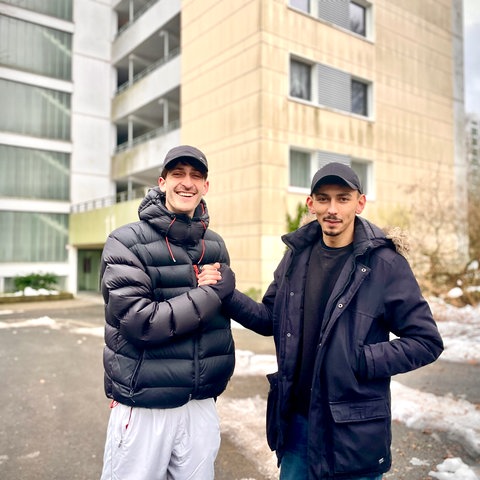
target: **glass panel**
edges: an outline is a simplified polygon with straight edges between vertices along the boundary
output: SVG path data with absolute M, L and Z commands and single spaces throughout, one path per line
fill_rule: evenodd
M 299 98 L 307 100 L 311 100 L 311 66 L 307 64 L 297 61 L 291 59 L 290 66 L 290 95 L 293 97 Z
M 311 180 L 310 169 L 310 154 L 306 152 L 302 152 L 293 150 L 290 153 L 290 186 L 297 187 L 305 188 L 309 188 Z
M 366 10 L 364 7 L 353 2 L 351 2 L 349 6 L 350 24 L 350 30 L 360 35 L 365 36 L 366 34 Z
M 0 43 L 2 47 L 1 64 L 26 70 L 35 73 L 65 80 L 71 80 L 71 63 L 72 35 L 67 33 L 4 16 L 0 16 Z
M 0 79 L 0 97 L 2 101 L 2 115 L 0 115 L 0 131 L 12 132 L 46 138 L 65 140 L 70 140 L 70 94 L 66 93 Z
M 72 8 L 73 0 L 2 0 L 3 2 L 40 13 L 67 20 L 72 20 Z
M 363 83 L 358 81 L 352 80 L 351 85 L 351 112 L 361 115 L 366 116 L 368 115 L 367 102 L 367 98 L 368 86 Z
M 369 191 L 368 176 L 368 163 L 364 162 L 360 162 L 352 160 L 351 164 L 351 168 L 356 172 L 360 180 L 363 190 L 362 194 L 363 193 L 368 193 Z
M 69 201 L 70 189 L 69 155 L 65 153 L 54 152 L 0 145 L 0 191 L 0 197 L 41 199 Z
M 297 9 L 308 13 L 310 12 L 310 8 L 309 4 L 310 4 L 309 0 L 289 0 L 289 5 Z
M 66 245 L 68 241 L 68 214 L 39 213 L 27 212 L 0 211 L 0 243 L 2 247 L 0 251 L 0 263 L 11 262 L 63 262 L 67 260 L 67 254 Z

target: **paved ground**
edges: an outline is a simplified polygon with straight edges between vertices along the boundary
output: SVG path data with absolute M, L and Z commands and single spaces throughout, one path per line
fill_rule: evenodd
M 0 376 L 3 385 L 0 391 L 0 480 L 63 480 L 68 479 L 91 480 L 98 479 L 101 469 L 106 425 L 109 413 L 108 403 L 103 393 L 102 338 L 84 334 L 81 328 L 103 327 L 103 307 L 98 296 L 53 302 L 20 304 L 0 306 Z M 404 425 L 395 423 L 393 444 L 394 462 L 392 470 L 384 479 L 405 480 L 418 480 L 431 479 L 427 473 L 448 456 L 459 456 L 470 465 L 480 463 L 478 456 L 471 455 L 460 445 L 444 433 L 408 429 Z M 451 392 L 479 405 L 480 401 L 479 365 L 463 365 L 439 361 L 432 365 L 395 378 L 408 386 L 441 395 Z M 239 448 L 231 435 L 223 435 L 221 448 L 217 461 L 216 480 L 269 480 L 259 469 L 258 460 Z M 268 386 L 263 376 L 234 376 L 224 396 L 226 400 L 247 398 L 257 395 L 265 399 Z M 234 330 L 237 348 L 262 353 L 273 353 L 272 341 L 245 330 Z M 430 462 L 428 466 L 415 466 L 410 463 L 413 456 Z M 20 322 L 43 317 L 42 326 L 26 325 Z M 46 319 L 52 319 L 55 323 L 46 325 Z

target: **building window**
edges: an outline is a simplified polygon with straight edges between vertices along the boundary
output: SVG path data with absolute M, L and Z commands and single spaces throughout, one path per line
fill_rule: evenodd
M 367 81 L 352 77 L 349 73 L 321 64 L 312 65 L 297 59 L 291 59 L 290 64 L 290 72 L 291 77 L 290 92 L 291 97 L 298 98 L 311 101 L 318 105 L 328 107 L 366 117 L 370 115 L 369 109 L 371 92 L 371 84 Z M 312 71 L 316 73 L 313 76 Z
M 0 211 L 0 243 L 2 247 L 0 251 L 0 263 L 13 262 L 65 262 L 67 258 L 67 251 L 65 247 L 68 241 L 68 214 L 63 214 L 28 212 Z
M 0 145 L 0 188 L 0 197 L 34 199 L 40 199 L 62 201 L 69 201 L 70 195 L 70 155 L 65 153 Z
M 363 193 L 371 195 L 373 190 L 371 185 L 372 165 L 371 163 L 365 161 L 361 161 L 352 159 L 350 163 L 351 168 L 355 171 L 359 178 L 363 189 Z
M 2 101 L 2 115 L 0 115 L 0 131 L 10 132 L 39 137 L 66 141 L 70 140 L 70 100 L 71 96 L 67 93 L 0 79 L 0 97 Z
M 351 112 L 360 115 L 364 116 L 368 116 L 368 86 L 367 84 L 357 80 L 351 80 Z
M 48 15 L 69 21 L 72 21 L 73 4 L 73 0 L 2 0 L 3 2 L 43 14 Z
M 290 151 L 290 163 L 289 168 L 290 174 L 289 185 L 290 189 L 310 193 L 311 180 L 318 169 L 330 162 L 337 162 L 349 165 L 357 174 L 361 182 L 363 189 L 363 193 L 371 195 L 372 193 L 371 179 L 372 175 L 372 163 L 364 160 L 353 159 L 349 156 L 325 151 L 308 151 L 292 148 Z
M 319 0 L 312 2 L 305 0 L 289 0 L 289 5 L 294 8 L 330 23 L 351 31 L 357 34 L 365 37 L 370 36 L 369 28 L 371 11 L 372 5 L 366 0 L 358 0 L 354 1 L 346 0 Z
M 289 0 L 289 5 L 292 7 L 307 13 L 311 12 L 310 11 L 310 1 L 308 0 Z
M 2 48 L 0 55 L 2 64 L 34 73 L 64 80 L 71 80 L 71 67 L 72 35 L 68 33 L 16 19 L 0 15 L 0 44 Z
M 366 36 L 366 9 L 365 7 L 354 2 L 350 2 L 349 7 L 350 29 L 351 31 L 363 36 Z
M 290 153 L 290 164 L 289 168 L 290 176 L 290 186 L 298 188 L 307 189 L 309 188 L 312 177 L 312 169 L 311 154 L 305 151 L 291 150 Z
M 310 101 L 312 89 L 311 80 L 312 75 L 311 74 L 312 69 L 311 65 L 300 61 L 292 59 L 290 63 L 290 96 Z

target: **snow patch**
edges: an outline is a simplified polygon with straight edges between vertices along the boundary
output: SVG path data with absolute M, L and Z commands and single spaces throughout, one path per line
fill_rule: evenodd
M 441 480 L 479 480 L 478 477 L 471 468 L 467 465 L 459 458 L 455 457 L 456 458 L 449 458 L 447 459 L 436 467 L 439 472 L 431 471 L 429 472 L 429 476 Z

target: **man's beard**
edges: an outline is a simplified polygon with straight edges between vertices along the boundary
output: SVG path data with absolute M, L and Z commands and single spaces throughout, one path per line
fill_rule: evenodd
M 325 229 L 322 233 L 327 236 L 333 236 L 331 237 L 337 236 L 342 232 L 338 231 L 325 231 Z

